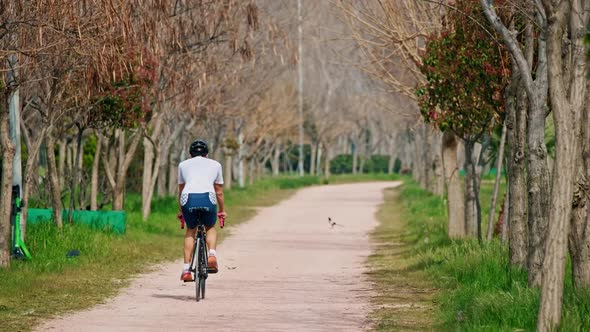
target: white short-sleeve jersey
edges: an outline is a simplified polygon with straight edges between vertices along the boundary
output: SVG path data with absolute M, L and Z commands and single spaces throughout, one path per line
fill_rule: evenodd
M 213 184 L 223 184 L 222 168 L 220 163 L 212 159 L 198 156 L 184 161 L 179 164 L 178 171 L 178 184 L 185 184 L 182 194 L 198 193 L 215 193 Z

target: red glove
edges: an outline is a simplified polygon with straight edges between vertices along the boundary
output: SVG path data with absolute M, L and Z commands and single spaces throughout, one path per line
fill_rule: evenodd
M 184 229 L 185 223 L 184 217 L 182 213 L 183 212 L 179 212 L 177 215 L 177 217 L 179 220 L 181 224 L 181 229 Z
M 217 214 L 217 215 L 219 219 L 220 228 L 223 228 L 224 227 L 224 223 L 226 215 L 225 213 L 221 212 Z

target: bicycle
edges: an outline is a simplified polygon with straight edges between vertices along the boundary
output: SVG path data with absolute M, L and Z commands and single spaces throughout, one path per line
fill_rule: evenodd
M 20 194 L 20 186 L 12 186 L 12 199 L 11 216 L 12 244 L 11 252 L 12 256 L 16 259 L 20 259 L 31 260 L 32 256 L 29 251 L 22 238 L 21 234 L 21 230 L 20 223 L 22 210 L 24 209 L 25 202 L 21 199 Z
M 191 257 L 189 270 L 193 275 L 193 280 L 184 282 L 195 282 L 196 290 L 196 300 L 197 302 L 205 298 L 206 281 L 210 272 L 208 268 L 208 250 L 206 242 L 206 230 L 204 225 L 200 222 L 202 213 L 209 212 L 209 209 L 205 207 L 196 207 L 189 210 L 191 213 L 196 212 L 198 224 L 195 235 L 194 248 Z M 220 227 L 224 228 L 224 218 L 218 215 L 220 222 Z M 184 223 L 182 223 L 180 227 L 184 228 Z

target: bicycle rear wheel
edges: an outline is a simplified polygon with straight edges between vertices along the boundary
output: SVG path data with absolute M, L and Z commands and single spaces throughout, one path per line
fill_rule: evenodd
M 195 264 L 194 267 L 195 268 L 194 273 L 194 277 L 196 288 L 196 301 L 198 302 L 200 299 L 200 293 L 201 285 L 200 287 L 201 279 L 201 245 L 202 240 L 198 237 L 195 244 L 194 254 L 193 252 Z

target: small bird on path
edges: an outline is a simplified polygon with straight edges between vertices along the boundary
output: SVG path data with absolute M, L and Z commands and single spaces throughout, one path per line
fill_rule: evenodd
M 335 226 L 343 227 L 342 225 L 338 224 L 337 223 L 332 221 L 331 217 L 328 217 L 328 221 L 332 229 Z

